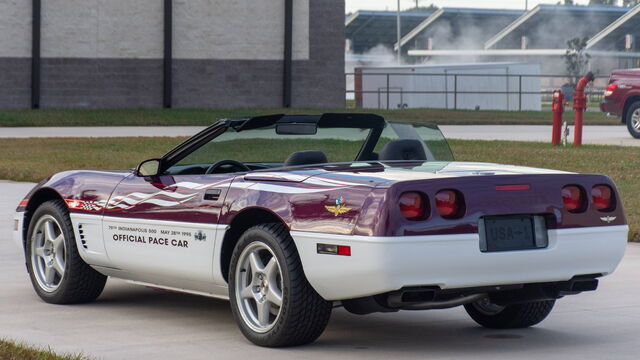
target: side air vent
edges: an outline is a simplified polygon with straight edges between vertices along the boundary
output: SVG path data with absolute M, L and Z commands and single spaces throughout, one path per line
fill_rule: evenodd
M 84 249 L 88 249 L 83 229 L 83 225 L 81 224 L 79 224 L 78 227 L 78 231 L 80 235 L 80 239 L 83 247 Z

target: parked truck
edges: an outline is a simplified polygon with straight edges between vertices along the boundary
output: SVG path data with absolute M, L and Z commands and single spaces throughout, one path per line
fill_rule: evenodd
M 627 69 L 623 70 L 614 70 L 609 80 L 609 84 L 605 90 L 603 102 L 600 105 L 601 111 L 617 116 L 621 117 L 621 122 L 626 124 L 629 132 L 634 138 L 640 139 L 640 69 Z

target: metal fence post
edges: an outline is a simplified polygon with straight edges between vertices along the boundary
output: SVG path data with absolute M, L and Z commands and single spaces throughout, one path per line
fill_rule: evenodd
M 522 111 L 522 75 L 519 75 L 519 107 L 519 111 Z
M 386 109 L 389 110 L 390 108 L 390 104 L 389 106 L 390 100 L 390 75 L 388 72 L 386 75 Z
M 454 110 L 457 110 L 457 80 L 458 76 L 456 73 L 454 76 Z
M 448 96 L 449 95 L 448 86 L 448 76 L 445 69 L 444 79 L 445 91 L 445 107 L 448 111 L 449 107 Z
M 345 107 L 347 108 L 349 107 L 346 99 L 347 99 L 350 92 L 350 91 L 348 88 L 348 83 L 349 73 L 346 73 L 345 71 L 344 85 L 345 83 Z M 354 87 L 353 91 L 354 97 L 354 103 L 355 101 L 355 77 L 354 80 Z M 354 107 L 356 107 L 355 104 Z

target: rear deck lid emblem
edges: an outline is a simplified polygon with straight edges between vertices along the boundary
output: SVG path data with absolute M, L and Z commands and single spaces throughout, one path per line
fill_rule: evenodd
M 346 203 L 345 199 L 341 196 L 335 200 L 335 206 L 325 206 L 326 209 L 336 217 L 340 215 L 344 214 L 350 211 L 352 209 L 347 207 L 346 208 Z
M 600 219 L 605 222 L 610 223 L 614 221 L 617 217 L 612 216 L 609 216 L 605 217 L 601 217 Z

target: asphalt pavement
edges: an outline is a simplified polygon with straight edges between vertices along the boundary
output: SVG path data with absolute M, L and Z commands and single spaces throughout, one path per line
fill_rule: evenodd
M 164 126 L 144 127 L 138 126 L 134 127 L 39 127 L 17 128 L 0 128 L 0 138 L 54 137 L 102 137 L 167 136 L 171 137 L 180 136 L 190 136 L 203 129 L 203 127 L 191 126 Z M 480 140 L 500 140 L 550 142 L 551 136 L 551 125 L 444 125 L 440 127 L 447 138 L 455 139 Z M 640 146 L 640 140 L 635 139 L 630 136 L 625 126 L 585 126 L 583 130 L 583 143 L 588 144 L 632 146 Z M 568 140 L 569 144 L 573 142 L 573 129 L 571 126 Z
M 17 203 L 34 184 L 0 181 L 0 337 L 49 347 L 58 352 L 81 352 L 94 358 L 105 359 L 358 359 L 532 359 L 638 359 L 640 351 L 640 244 L 630 244 L 623 262 L 616 273 L 603 279 L 598 291 L 560 299 L 549 318 L 536 327 L 518 330 L 491 330 L 478 327 L 461 308 L 453 309 L 355 316 L 341 309 L 335 310 L 326 332 L 313 344 L 303 347 L 284 349 L 266 349 L 255 346 L 244 339 L 234 322 L 227 302 L 191 295 L 159 291 L 128 284 L 120 280 L 110 279 L 102 296 L 91 304 L 59 306 L 43 303 L 33 291 L 25 269 L 23 256 L 10 239 L 12 226 L 11 215 Z

